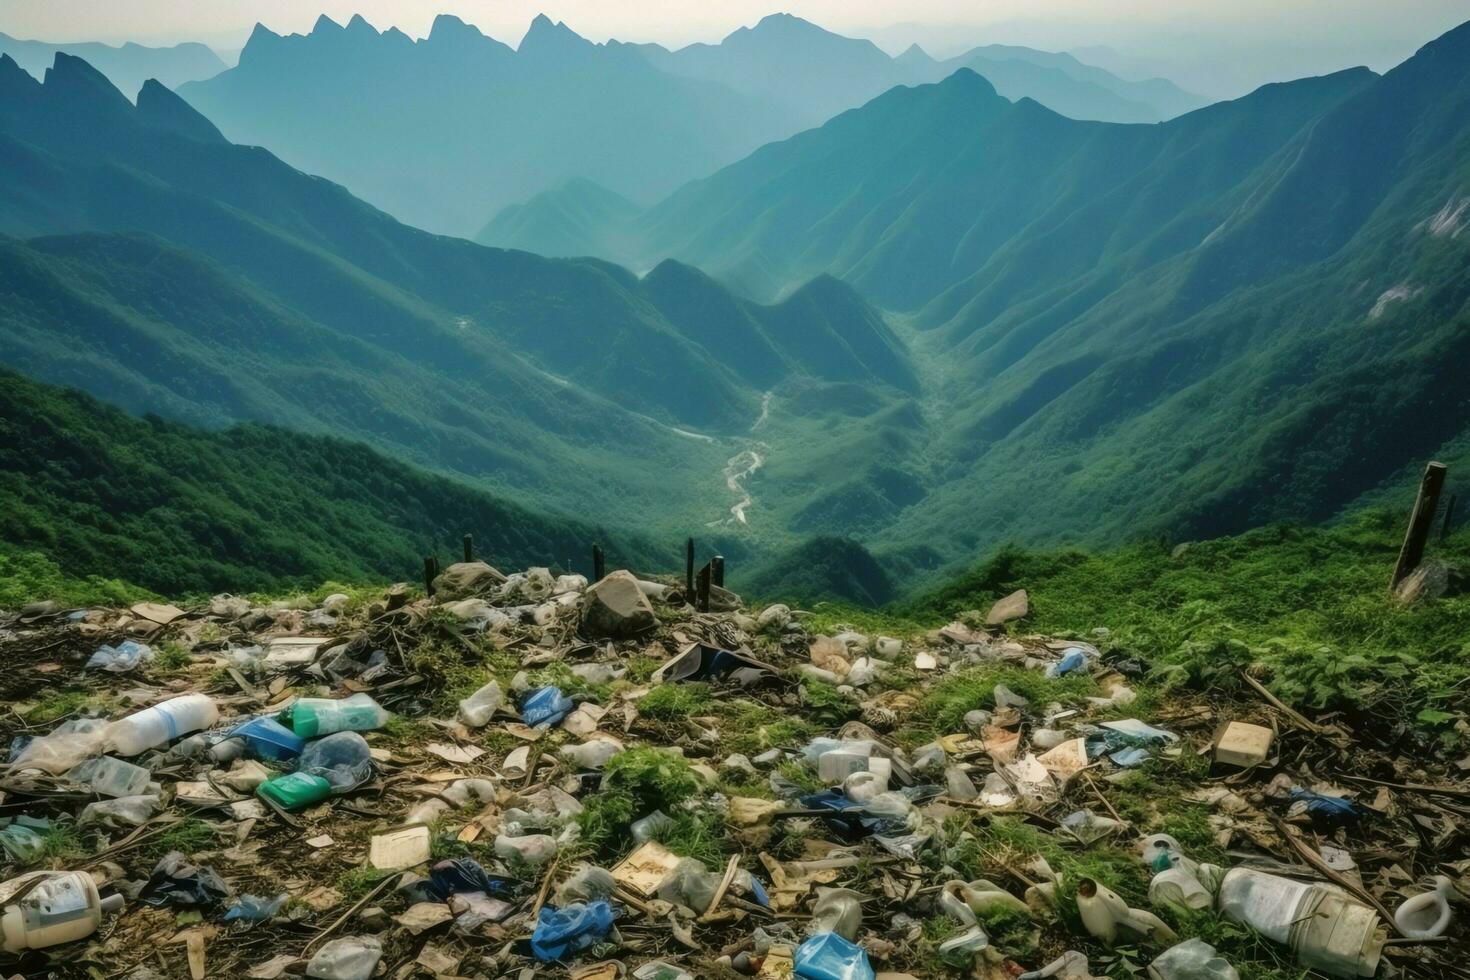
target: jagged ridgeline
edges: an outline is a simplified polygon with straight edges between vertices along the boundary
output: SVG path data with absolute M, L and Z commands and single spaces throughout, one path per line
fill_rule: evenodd
M 71 577 L 99 576 L 169 595 L 311 587 L 326 581 L 383 581 L 415 578 L 425 555 L 436 554 L 445 562 L 458 552 L 462 533 L 473 532 L 477 556 L 512 568 L 585 561 L 589 542 L 602 541 L 612 561 L 637 567 L 672 567 L 679 559 L 677 541 L 660 550 L 645 540 L 614 534 L 574 519 L 534 513 L 458 482 L 404 465 L 366 447 L 332 437 L 306 436 L 252 423 L 212 432 L 158 419 L 132 417 L 81 393 L 40 384 L 0 368 L 0 511 L 6 515 L 5 544 L 0 545 L 0 579 L 24 574 L 37 554 L 54 557 Z

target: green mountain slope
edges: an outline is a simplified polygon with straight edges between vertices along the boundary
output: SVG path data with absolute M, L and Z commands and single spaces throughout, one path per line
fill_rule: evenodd
M 435 236 L 402 225 L 327 182 L 293 170 L 263 150 L 230 145 L 206 120 L 161 86 L 145 85 L 135 108 L 84 62 L 59 55 L 43 86 L 0 57 L 0 154 L 13 178 L 0 185 L 0 232 L 23 236 L 91 231 L 91 237 L 8 243 L 13 259 L 0 274 L 9 301 L 0 310 L 6 360 L 44 379 L 80 385 L 139 411 L 158 411 L 207 425 L 249 419 L 359 438 L 433 468 L 458 472 L 537 505 L 633 522 L 652 511 L 675 525 L 722 511 L 724 502 L 701 500 L 699 473 L 714 485 L 728 450 L 717 442 L 722 432 L 743 432 L 758 413 L 761 392 L 791 376 L 908 383 L 907 353 L 881 320 L 846 288 L 832 283 L 779 307 L 757 307 L 708 282 L 699 301 L 598 261 L 556 261 Z M 854 354 L 842 362 L 813 351 L 783 353 L 773 370 L 751 371 L 715 356 L 700 340 L 706 304 L 716 302 L 763 331 L 792 317 L 794 308 Z M 693 474 L 687 483 L 665 476 L 674 468 Z M 691 439 L 683 427 L 714 433 Z
M 0 369 L 0 504 L 7 516 L 0 542 L 12 549 L 41 551 L 72 576 L 103 575 L 167 594 L 313 587 L 325 581 L 415 580 L 428 553 L 448 561 L 464 532 L 474 534 L 478 556 L 511 569 L 583 556 L 592 541 L 606 542 L 611 560 L 643 568 L 672 564 L 676 554 L 660 555 L 644 541 L 621 538 L 581 522 L 539 516 L 467 486 L 396 462 L 359 444 L 332 438 L 303 436 L 253 424 L 209 432 L 157 419 L 130 417 L 79 392 L 57 389 Z

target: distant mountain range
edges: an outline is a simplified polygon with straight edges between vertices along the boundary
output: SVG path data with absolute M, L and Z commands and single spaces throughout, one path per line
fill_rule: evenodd
M 161 85 L 147 83 L 134 106 L 85 62 L 60 53 L 42 84 L 0 56 L 0 235 L 0 295 L 0 360 L 44 380 L 74 385 L 128 408 L 211 426 L 249 420 L 359 438 L 419 464 L 454 471 L 542 507 L 641 524 L 651 510 L 675 524 L 723 513 L 723 435 L 744 432 L 759 412 L 761 392 L 791 379 L 913 390 L 917 384 L 904 346 L 851 288 L 821 277 L 775 307 L 743 301 L 695 270 L 667 262 L 643 280 L 605 262 L 556 260 L 495 250 L 403 226 L 327 181 L 295 171 L 264 150 L 230 145 L 209 122 Z
M 904 593 L 928 573 L 966 563 L 1003 542 L 1100 544 L 1139 535 L 1209 536 L 1281 519 L 1329 521 L 1365 503 L 1405 497 L 1427 457 L 1470 466 L 1470 25 L 1440 37 L 1383 77 L 1363 69 L 1277 85 L 1152 126 L 1076 120 L 1003 94 L 963 67 L 935 83 L 897 89 L 685 186 L 649 209 L 587 180 L 573 180 L 501 217 L 500 228 L 604 256 L 562 260 L 432 235 L 401 224 L 327 180 L 303 174 L 262 149 L 231 144 L 206 117 L 158 84 L 144 84 L 134 105 L 84 62 L 59 53 L 43 84 L 0 57 L 0 236 L 0 324 L 0 362 L 48 383 L 74 385 L 125 408 L 216 430 L 245 420 L 362 441 L 403 461 L 454 475 L 550 521 L 639 530 L 659 539 L 707 536 L 741 569 L 765 560 L 762 582 L 794 582 L 823 567 L 845 572 L 847 594 Z M 611 45 L 603 54 L 644 62 L 646 56 Z
M 1009 96 L 1030 96 L 1072 116 L 1123 121 L 1157 121 L 1201 103 L 1165 82 L 1131 83 L 1070 58 L 1021 48 L 983 48 L 957 59 L 936 61 L 915 50 L 895 60 L 866 41 L 843 37 L 788 15 L 772 15 L 714 45 L 700 44 L 673 51 L 655 45 L 589 42 L 564 25 L 539 15 L 514 50 L 450 15 L 439 16 L 426 39 L 416 40 L 395 29 L 380 32 L 358 15 L 343 27 L 323 15 L 309 34 L 281 36 L 257 25 L 234 68 L 178 90 L 235 142 L 265 146 L 299 169 L 326 176 L 406 222 L 437 232 L 472 236 L 502 209 L 570 181 L 589 180 L 644 205 L 769 143 L 790 136 L 899 84 L 933 81 L 965 65 L 984 72 Z
M 617 227 L 594 227 L 580 250 L 550 208 L 564 195 L 551 193 L 520 210 L 520 229 L 561 230 L 557 248 L 606 254 L 636 267 L 671 258 L 690 263 L 753 296 L 773 298 L 815 274 L 832 274 L 912 324 L 915 357 L 929 383 L 911 412 L 870 403 L 863 464 L 841 468 L 851 445 L 811 444 L 799 426 L 788 437 L 804 448 L 799 465 L 774 431 L 760 490 L 780 503 L 787 526 L 813 533 L 853 531 L 922 563 L 943 558 L 952 535 L 977 546 L 1010 536 L 1120 534 L 1161 527 L 1180 534 L 1220 533 L 1280 518 L 1325 520 L 1414 472 L 1430 455 L 1470 455 L 1470 391 L 1462 382 L 1470 340 L 1470 24 L 1441 37 L 1382 78 L 1363 68 L 1279 85 L 1151 127 L 1069 120 L 1029 100 L 1008 101 L 983 77 L 963 69 L 936 85 L 894 89 L 818 128 L 764 148 L 628 220 L 626 208 L 605 210 Z M 807 474 L 823 466 L 847 479 L 816 491 Z
M 229 67 L 213 50 L 201 43 L 184 43 L 168 47 L 149 47 L 130 42 L 117 47 L 95 42 L 59 43 L 19 39 L 0 33 L 0 54 L 9 55 L 19 66 L 38 78 L 51 66 L 58 52 L 84 59 L 107 78 L 127 96 L 134 97 L 146 80 L 153 79 L 172 89 L 185 83 L 210 78 Z

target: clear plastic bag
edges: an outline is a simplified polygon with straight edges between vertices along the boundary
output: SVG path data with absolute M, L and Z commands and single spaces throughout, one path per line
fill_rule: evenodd
M 343 731 L 308 743 L 299 758 L 297 772 L 322 778 L 330 784 L 335 795 L 351 791 L 369 780 L 373 772 L 370 749 L 363 737 L 355 731 Z

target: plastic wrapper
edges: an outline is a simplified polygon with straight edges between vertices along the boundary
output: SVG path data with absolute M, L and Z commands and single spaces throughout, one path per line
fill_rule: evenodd
M 530 943 L 534 956 L 543 962 L 560 961 L 573 954 L 602 942 L 611 930 L 617 915 L 612 906 L 604 900 L 587 903 L 576 903 L 560 908 L 554 908 L 549 905 L 542 907 Z
M 361 735 L 354 731 L 343 731 L 308 743 L 302 752 L 297 765 L 297 772 L 326 780 L 334 794 L 349 792 L 371 779 L 373 770 L 370 749 Z
M 140 663 L 151 661 L 154 657 L 153 651 L 148 645 L 132 640 L 126 640 L 116 646 L 104 645 L 94 652 L 85 665 L 85 669 L 99 669 L 115 673 L 127 672 L 137 667 Z
M 572 700 L 564 696 L 561 690 L 554 686 L 544 686 L 528 692 L 521 701 L 520 709 L 524 723 L 533 727 L 548 727 L 558 724 L 576 706 Z
M 492 680 L 461 701 L 458 706 L 458 716 L 460 721 L 470 727 L 484 727 L 495 713 L 504 703 L 504 694 L 497 681 Z
M 158 863 L 139 894 L 139 899 L 146 904 L 157 906 L 166 904 L 188 906 L 208 906 L 217 904 L 232 895 L 231 887 L 211 868 L 190 863 L 181 852 L 173 851 L 165 855 Z
M 161 808 L 159 795 L 138 795 L 94 802 L 87 805 L 82 811 L 78 819 L 78 827 L 85 827 L 98 824 L 110 827 L 132 826 L 137 827 L 147 822 Z
M 860 947 L 838 935 L 828 932 L 813 936 L 802 943 L 796 950 L 794 960 L 796 976 L 812 980 L 875 980 L 876 976 L 865 951 Z

